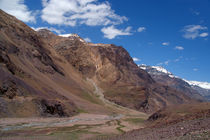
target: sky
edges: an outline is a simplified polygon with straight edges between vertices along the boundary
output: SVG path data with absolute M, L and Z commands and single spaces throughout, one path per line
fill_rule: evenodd
M 155 66 L 162 66 L 177 76 L 189 80 L 203 81 L 210 82 L 210 40 L 209 36 L 210 24 L 210 0 L 0 0 L 0 8 L 8 13 L 17 17 L 35 30 L 46 28 L 59 35 L 76 33 L 88 42 L 99 43 L 114 44 L 118 46 L 122 46 L 126 49 L 137 64 L 143 64 Z

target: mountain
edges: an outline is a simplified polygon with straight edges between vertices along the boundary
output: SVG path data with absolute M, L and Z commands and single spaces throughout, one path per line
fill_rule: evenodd
M 203 96 L 210 101 L 210 83 L 206 82 L 191 81 L 184 80 L 190 85 L 191 85 L 191 87 L 201 94 Z
M 181 91 L 185 93 L 186 95 L 199 100 L 206 100 L 208 95 L 208 89 L 201 88 L 204 87 L 208 87 L 208 83 L 196 82 L 192 82 L 185 80 L 173 75 L 172 73 L 160 66 L 153 66 L 139 65 L 140 68 L 147 71 L 151 76 L 153 79 L 163 84 L 171 87 L 179 91 Z M 205 92 L 206 90 L 207 92 L 207 93 Z M 201 86 L 202 85 L 204 86 Z
M 140 68 L 147 71 L 149 74 L 154 76 L 157 75 L 164 75 L 168 76 L 172 78 L 176 78 L 177 77 L 173 75 L 173 74 L 162 67 L 160 66 L 148 66 L 143 64 L 138 66 L 140 67 Z
M 210 89 L 210 83 L 206 82 L 190 81 L 184 80 L 187 82 L 192 86 L 196 86 L 200 87 L 204 89 Z
M 94 91 L 94 87 L 89 82 L 85 81 L 77 71 L 61 56 L 39 35 L 33 30 L 25 24 L 14 17 L 7 14 L 1 10 L 0 13 L 0 82 L 0 117 L 25 117 L 48 116 L 57 116 L 62 117 L 75 115 L 81 110 L 92 113 L 110 112 L 112 111 L 106 108 L 103 105 L 96 97 L 89 94 Z
M 78 36 L 74 34 L 62 36 L 58 36 L 47 30 L 41 30 L 37 32 L 32 29 L 22 22 L 0 10 L 0 90 L 0 117 L 25 117 L 48 116 L 55 116 L 60 117 L 71 116 L 83 112 L 102 114 L 111 114 L 116 111 L 115 106 L 118 105 L 141 111 L 148 113 L 154 112 L 166 106 L 199 101 L 175 89 L 165 85 L 160 82 L 156 82 L 146 71 L 141 69 L 135 64 L 127 51 L 123 47 L 110 44 L 98 44 L 88 43 Z
M 103 90 L 104 97 L 108 100 L 122 106 L 127 107 L 141 111 L 148 112 L 152 112 L 168 105 L 174 104 L 185 103 L 194 100 L 183 93 L 181 93 L 171 88 L 154 81 L 148 73 L 143 70 L 139 69 L 137 65 L 133 61 L 127 51 L 122 47 L 111 44 L 95 44 L 86 42 L 78 36 L 72 35 L 67 36 L 63 37 L 57 36 L 46 30 L 39 30 L 38 32 L 42 37 L 46 39 L 53 49 L 55 49 L 58 54 L 64 57 L 68 63 L 72 65 L 86 80 L 90 80 Z

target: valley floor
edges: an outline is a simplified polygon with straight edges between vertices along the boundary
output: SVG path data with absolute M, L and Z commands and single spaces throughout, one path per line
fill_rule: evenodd
M 0 119 L 0 140 L 25 140 L 23 139 L 32 140 L 44 139 L 47 140 L 56 139 L 63 140 L 71 140 L 96 139 L 102 137 L 107 137 L 125 133 L 132 130 L 142 128 L 144 127 L 144 122 L 147 118 L 147 116 L 141 113 L 133 115 L 124 115 L 120 114 L 116 115 L 105 115 L 91 114 L 83 113 L 76 116 L 68 118 L 8 118 Z

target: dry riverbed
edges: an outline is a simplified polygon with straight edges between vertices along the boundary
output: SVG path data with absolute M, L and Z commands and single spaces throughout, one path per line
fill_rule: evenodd
M 128 131 L 144 127 L 144 120 L 148 117 L 141 114 L 133 116 L 128 116 L 120 114 L 111 116 L 105 115 L 91 114 L 83 113 L 76 116 L 68 118 L 6 118 L 0 119 L 0 140 L 25 140 L 23 139 L 31 140 L 29 139 L 35 140 L 42 139 L 49 140 L 47 139 L 71 140 L 77 140 L 75 139 L 81 140 L 91 138 L 89 139 L 104 136 L 110 136 L 124 133 Z

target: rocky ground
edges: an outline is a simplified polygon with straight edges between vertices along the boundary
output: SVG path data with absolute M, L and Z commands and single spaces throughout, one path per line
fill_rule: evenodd
M 118 136 L 114 137 L 105 137 L 97 138 L 97 140 L 105 139 L 108 140 L 153 140 L 157 140 L 161 139 L 166 140 L 192 140 L 190 139 L 197 140 L 206 140 L 210 139 L 210 118 L 205 118 L 207 119 L 200 119 L 188 121 L 181 122 L 173 125 L 169 125 L 161 127 L 151 128 L 142 129 L 130 132 L 123 135 Z
M 98 138 L 98 140 L 102 139 L 115 140 L 128 140 L 126 139 L 133 140 L 157 140 L 161 139 L 170 140 L 192 140 L 190 139 L 196 140 L 200 139 L 201 140 L 206 140 L 210 139 L 210 103 L 201 103 L 199 104 L 191 104 L 172 106 L 166 108 L 158 111 L 149 117 L 145 123 L 145 127 L 141 129 L 128 132 L 122 135 L 111 137 L 102 137 Z

